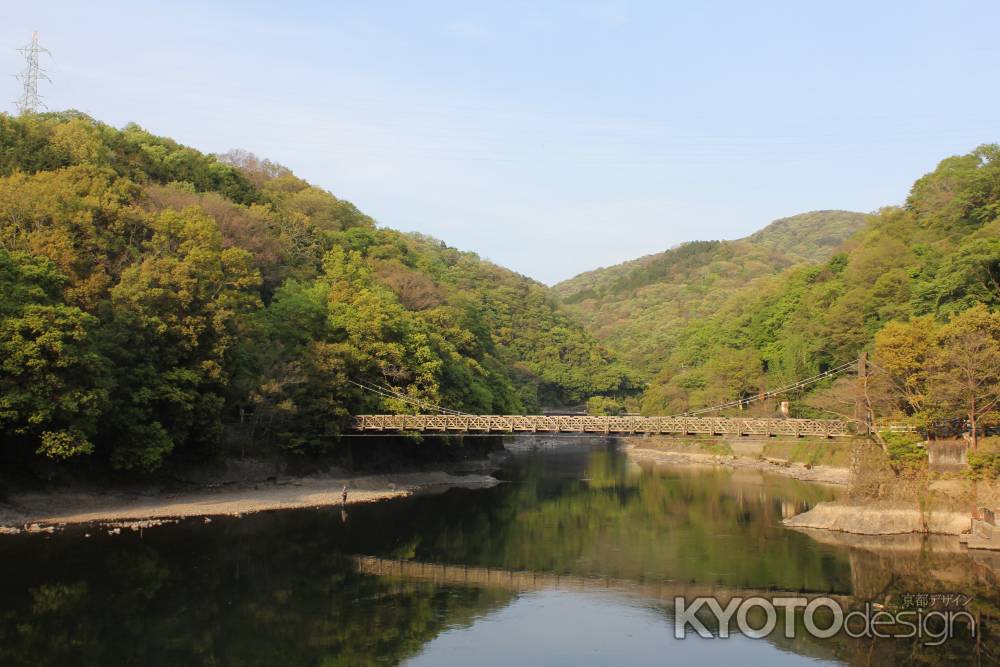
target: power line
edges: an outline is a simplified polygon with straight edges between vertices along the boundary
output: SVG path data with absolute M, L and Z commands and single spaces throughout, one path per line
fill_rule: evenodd
M 390 388 L 370 382 L 366 381 L 362 383 L 349 379 L 348 382 L 366 391 L 372 392 L 385 398 L 397 399 L 424 409 L 430 409 L 445 414 L 449 414 L 458 416 L 468 414 L 462 412 L 427 402 L 407 396 Z
M 47 108 L 38 92 L 38 80 L 43 79 L 52 82 L 39 63 L 39 54 L 44 53 L 51 56 L 51 52 L 38 44 L 38 31 L 34 31 L 30 44 L 18 49 L 25 59 L 26 67 L 23 72 L 14 76 L 22 83 L 23 89 L 22 95 L 15 103 L 20 114 L 38 113 L 39 108 Z
M 833 376 L 850 368 L 857 362 L 851 361 L 806 379 L 800 380 L 788 385 L 750 397 L 692 411 L 686 412 L 679 416 L 692 416 L 738 406 L 757 401 L 764 400 L 805 387 Z
M 692 416 L 721 410 L 771 398 L 806 387 L 834 376 L 845 371 L 854 366 L 856 362 L 851 361 L 810 377 L 792 383 L 754 396 L 696 410 L 686 412 L 675 416 Z M 359 382 L 349 378 L 349 383 L 364 390 L 386 398 L 399 400 L 422 409 L 429 409 L 442 414 L 460 416 L 472 416 L 472 415 L 408 396 L 390 388 L 369 381 Z

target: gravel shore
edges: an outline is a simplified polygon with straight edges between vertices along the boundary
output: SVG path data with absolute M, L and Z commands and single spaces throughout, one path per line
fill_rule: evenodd
M 281 479 L 267 482 L 148 495 L 116 493 L 74 492 L 30 493 L 12 495 L 0 507 L 0 534 L 26 532 L 52 532 L 66 525 L 92 523 L 119 528 L 144 527 L 186 517 L 236 516 L 263 511 L 340 505 L 343 486 L 348 485 L 348 504 L 365 503 L 410 495 L 419 491 L 448 487 L 489 488 L 499 482 L 489 475 L 478 474 L 456 475 L 443 472 L 412 472 L 396 474 L 356 476 L 317 476 Z

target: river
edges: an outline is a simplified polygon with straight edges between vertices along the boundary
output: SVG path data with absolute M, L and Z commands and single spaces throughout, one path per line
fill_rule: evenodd
M 678 590 L 764 589 L 876 599 L 900 593 L 973 592 L 979 602 L 999 607 L 991 562 L 977 562 L 948 542 L 907 537 L 873 543 L 829 535 L 809 535 L 782 527 L 781 519 L 837 496 L 837 489 L 759 473 L 714 468 L 638 466 L 612 447 L 571 445 L 517 455 L 496 475 L 506 482 L 489 490 L 455 490 L 348 508 L 269 512 L 237 518 L 193 519 L 144 531 L 113 535 L 82 525 L 54 535 L 14 535 L 0 541 L 0 664 L 21 665 L 496 665 L 829 664 L 854 664 L 919 657 L 928 664 L 988 659 L 993 645 L 987 628 L 979 644 L 967 638 L 928 648 L 912 640 L 788 639 L 779 636 L 675 639 L 672 594 Z

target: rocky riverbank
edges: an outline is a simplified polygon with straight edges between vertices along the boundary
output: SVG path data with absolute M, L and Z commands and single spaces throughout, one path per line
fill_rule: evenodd
M 640 444 L 625 442 L 622 447 L 629 457 L 638 462 L 646 461 L 667 464 L 707 465 L 722 466 L 737 469 L 748 469 L 790 477 L 797 480 L 846 486 L 849 482 L 850 472 L 849 468 L 823 465 L 811 465 L 779 459 L 759 457 L 755 458 L 733 455 L 723 455 L 700 452 L 665 450 L 661 448 L 644 447 Z
M 957 535 L 970 531 L 971 513 L 963 508 L 971 502 L 962 483 L 955 481 L 937 481 L 930 485 L 931 491 L 923 508 L 917 502 L 889 501 L 840 500 L 822 503 L 809 510 L 783 521 L 789 527 L 862 536 L 920 534 Z M 657 442 L 644 447 L 644 440 L 623 440 L 622 448 L 633 460 L 676 465 L 705 465 L 752 470 L 790 477 L 798 480 L 847 486 L 851 477 L 850 469 L 842 466 L 816 465 L 763 456 L 743 456 L 733 453 L 713 453 L 698 449 L 699 443 L 671 442 Z

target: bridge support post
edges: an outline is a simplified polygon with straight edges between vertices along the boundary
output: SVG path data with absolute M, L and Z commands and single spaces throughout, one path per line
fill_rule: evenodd
M 867 368 L 867 352 L 862 352 L 859 356 L 857 366 L 858 385 L 857 389 L 855 409 L 855 418 L 864 428 L 864 435 L 871 434 L 872 426 L 871 412 L 870 410 L 867 397 L 868 393 L 867 385 L 868 381 Z

